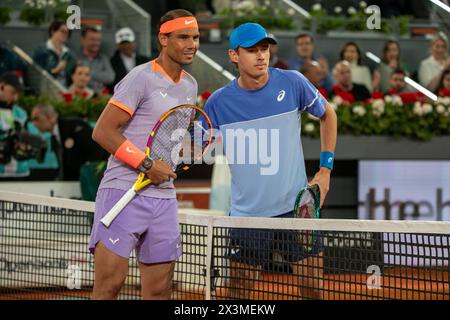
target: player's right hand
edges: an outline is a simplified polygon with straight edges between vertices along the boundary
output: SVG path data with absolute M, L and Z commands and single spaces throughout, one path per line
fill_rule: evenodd
M 170 178 L 176 179 L 177 175 L 173 172 L 173 170 L 167 163 L 162 160 L 154 160 L 153 163 L 152 167 L 146 173 L 147 177 L 150 179 L 152 184 L 157 185 L 170 180 Z

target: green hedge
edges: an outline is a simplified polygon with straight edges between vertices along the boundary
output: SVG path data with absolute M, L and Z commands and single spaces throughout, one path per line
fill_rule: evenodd
M 50 103 L 57 111 L 61 117 L 80 117 L 92 121 L 96 121 L 106 105 L 110 97 L 103 97 L 91 99 L 86 100 L 81 98 L 75 97 L 70 103 L 63 101 L 51 101 L 46 97 L 27 96 L 23 96 L 18 100 L 18 105 L 25 109 L 30 114 L 33 107 L 38 103 Z
M 330 104 L 335 108 L 338 119 L 338 133 L 357 136 L 362 135 L 379 135 L 409 138 L 419 140 L 428 140 L 435 136 L 450 135 L 450 98 L 440 98 L 437 103 L 431 104 L 427 103 L 423 104 L 418 102 L 414 104 L 399 105 L 402 102 L 387 102 L 384 100 L 376 100 L 369 104 L 355 103 L 349 106 L 331 102 Z M 302 114 L 302 135 L 317 138 L 320 134 L 320 126 L 318 120 L 306 114 Z M 393 97 L 388 97 L 384 99 L 390 100 Z
M 335 99 L 329 103 L 335 108 L 338 118 L 338 134 L 356 135 L 379 135 L 408 138 L 422 140 L 430 140 L 433 136 L 450 135 L 450 98 L 440 98 L 433 104 L 426 103 L 402 104 L 398 97 L 386 96 L 385 100 L 379 99 L 367 104 L 357 103 L 350 105 L 344 105 Z M 86 100 L 76 98 L 70 103 L 59 101 L 50 101 L 45 97 L 23 96 L 18 103 L 30 113 L 33 106 L 40 102 L 48 102 L 52 104 L 62 117 L 80 117 L 95 122 L 108 102 L 108 97 Z M 319 138 L 320 132 L 319 120 L 305 113 L 302 116 L 302 135 Z

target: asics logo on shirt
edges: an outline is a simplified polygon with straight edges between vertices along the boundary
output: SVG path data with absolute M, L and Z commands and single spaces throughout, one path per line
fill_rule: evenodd
M 281 90 L 278 95 L 277 97 L 277 101 L 280 102 L 284 99 L 286 93 L 285 90 Z
M 194 22 L 196 20 L 192 20 L 188 21 L 190 20 L 186 20 L 183 22 L 187 25 L 188 25 Z
M 160 91 L 161 96 L 164 98 L 167 96 L 167 93 L 163 93 Z
M 126 151 L 130 153 L 135 153 L 133 154 L 138 153 L 129 147 L 126 147 Z

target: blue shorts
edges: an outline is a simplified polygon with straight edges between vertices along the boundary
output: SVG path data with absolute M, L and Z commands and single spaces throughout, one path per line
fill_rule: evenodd
M 298 231 L 290 230 L 256 229 L 232 228 L 229 232 L 230 241 L 227 256 L 235 262 L 254 265 L 266 265 L 272 262 L 273 258 L 273 253 L 278 253 L 284 261 L 291 263 L 304 259 L 310 256 L 316 255 L 323 251 L 323 241 L 319 231 L 314 231 L 314 239 L 312 248 L 308 251 L 301 243 Z M 294 218 L 294 212 L 290 212 L 277 216 L 275 218 Z

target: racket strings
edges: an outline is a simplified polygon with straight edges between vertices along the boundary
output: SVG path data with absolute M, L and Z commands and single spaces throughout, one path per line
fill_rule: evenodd
M 307 194 L 303 196 L 299 204 L 299 212 L 298 214 L 300 218 L 312 218 L 316 216 L 315 212 L 316 210 L 315 203 L 315 199 L 311 196 L 309 192 Z
M 314 188 L 310 187 L 301 191 L 296 201 L 294 209 L 295 216 L 298 218 L 319 218 L 318 205 L 319 195 Z M 313 249 L 315 241 L 318 235 L 316 230 L 303 230 L 298 233 L 298 242 L 302 245 L 306 252 L 311 252 Z
M 180 171 L 184 167 L 195 163 L 195 161 L 202 158 L 203 152 L 208 144 L 203 141 L 203 134 L 206 130 L 201 126 L 201 122 L 195 121 L 196 117 L 196 109 L 186 107 L 177 109 L 168 115 L 161 123 L 158 127 L 154 135 L 150 151 L 152 158 L 163 160 L 169 164 L 175 172 Z

